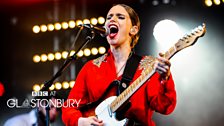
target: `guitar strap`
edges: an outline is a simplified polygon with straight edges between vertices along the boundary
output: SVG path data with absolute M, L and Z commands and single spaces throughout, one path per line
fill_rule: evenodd
M 118 88 L 117 95 L 120 95 L 129 85 L 132 80 L 137 69 L 140 61 L 142 58 L 142 57 L 135 54 L 131 54 L 131 56 L 127 61 L 122 77 L 119 86 L 118 84 Z

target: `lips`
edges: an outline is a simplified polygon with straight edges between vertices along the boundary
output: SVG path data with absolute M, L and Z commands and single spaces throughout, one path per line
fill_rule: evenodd
M 109 36 L 110 38 L 114 38 L 117 34 L 119 30 L 117 25 L 113 24 L 110 24 L 109 26 L 110 32 Z

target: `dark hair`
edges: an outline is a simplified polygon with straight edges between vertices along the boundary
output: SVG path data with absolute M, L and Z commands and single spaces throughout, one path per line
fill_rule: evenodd
M 137 34 L 133 36 L 132 41 L 130 45 L 132 48 L 137 44 L 140 34 L 139 35 L 140 27 L 140 20 L 138 15 L 134 10 L 134 9 L 127 5 L 123 4 L 117 4 L 112 6 L 120 6 L 124 7 L 127 12 L 128 13 L 131 20 L 132 26 L 136 26 L 135 25 L 137 26 L 139 30 Z

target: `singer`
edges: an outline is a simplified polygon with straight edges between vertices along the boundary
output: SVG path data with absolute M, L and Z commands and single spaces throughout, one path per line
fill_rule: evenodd
M 106 38 L 110 46 L 109 51 L 104 55 L 96 59 L 87 62 L 77 76 L 76 82 L 68 97 L 70 99 L 81 99 L 79 107 L 66 107 L 62 108 L 62 119 L 66 126 L 104 126 L 102 125 L 111 126 L 123 125 L 132 126 L 155 126 L 152 116 L 155 111 L 162 114 L 170 114 L 174 109 L 176 105 L 176 94 L 174 82 L 170 70 L 170 61 L 164 58 L 161 52 L 157 58 L 149 56 L 139 56 L 134 53 L 133 49 L 137 43 L 139 38 L 140 22 L 138 15 L 131 7 L 123 4 L 113 5 L 109 12 L 108 12 L 105 24 L 105 28 L 109 29 L 109 33 Z M 129 98 L 125 102 L 122 106 L 114 112 L 114 106 L 109 103 L 106 106 L 102 107 L 100 103 L 105 101 L 105 99 L 111 96 L 118 96 L 128 88 L 139 76 L 144 75 L 143 72 L 151 63 L 153 69 L 156 71 L 149 80 L 145 81 L 143 85 Z M 110 113 L 116 113 L 115 117 L 119 120 L 112 119 L 114 115 Z M 127 94 L 133 91 L 132 90 L 128 90 Z M 116 102 L 119 103 L 123 97 Z M 109 112 L 106 114 L 101 114 L 104 112 Z M 109 116 L 107 119 L 101 118 Z

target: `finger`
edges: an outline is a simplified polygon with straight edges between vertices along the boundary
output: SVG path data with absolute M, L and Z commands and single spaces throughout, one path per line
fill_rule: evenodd
M 158 66 L 156 70 L 161 74 L 166 74 L 167 72 L 168 71 L 164 68 L 159 66 L 159 68 Z
M 104 123 L 95 122 L 95 121 L 91 123 L 91 126 L 100 126 Z
M 161 53 L 160 51 L 159 56 L 164 57 L 164 53 Z
M 100 123 L 104 121 L 102 120 L 101 120 L 94 116 L 90 117 L 95 121 Z
M 170 66 L 171 64 L 169 60 L 165 58 L 161 57 L 157 57 L 158 61 L 162 62 Z

